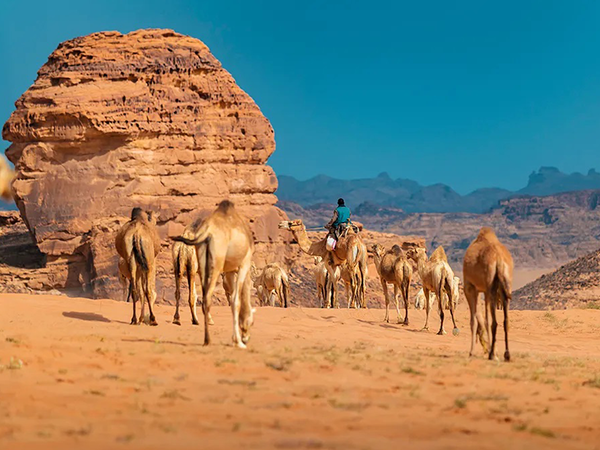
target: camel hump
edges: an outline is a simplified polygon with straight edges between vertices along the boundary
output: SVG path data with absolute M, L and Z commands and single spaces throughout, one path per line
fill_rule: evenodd
M 431 255 L 430 260 L 431 261 L 443 261 L 447 262 L 447 257 L 444 248 L 440 244 Z
M 493 240 L 497 240 L 497 237 L 495 233 L 491 227 L 481 227 L 478 237 L 479 238 Z
M 138 207 L 134 207 L 131 212 L 131 220 L 135 220 L 143 217 L 143 212 L 142 208 Z
M 393 245 L 390 251 L 392 253 L 397 256 L 399 256 L 403 254 L 403 252 L 400 246 L 396 244 L 394 245 Z
M 217 210 L 218 210 L 224 213 L 227 213 L 234 209 L 234 203 L 229 200 L 224 200 L 219 203 Z

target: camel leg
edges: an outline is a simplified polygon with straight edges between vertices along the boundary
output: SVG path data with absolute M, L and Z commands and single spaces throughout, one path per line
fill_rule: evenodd
M 439 335 L 443 335 L 447 334 L 444 328 L 444 310 L 442 298 L 442 294 L 443 290 L 441 288 L 436 294 L 436 295 L 438 302 L 439 311 L 440 319 L 440 328 L 437 334 Z
M 477 307 L 478 299 L 477 291 L 473 285 L 469 283 L 465 283 L 464 288 L 464 292 L 469 306 L 470 314 L 471 341 L 471 345 L 470 349 L 469 356 L 474 356 L 474 350 L 478 333 Z
M 180 293 L 181 278 L 180 274 L 176 273 L 175 276 L 175 283 L 176 281 L 175 288 L 176 310 L 173 319 L 173 324 L 180 325 L 181 325 L 180 318 L 179 310 L 180 306 L 180 301 L 181 291 Z
M 235 277 L 232 298 L 233 326 L 233 343 L 239 348 L 246 348 L 246 345 L 242 341 L 241 336 L 239 319 L 241 306 L 241 291 L 243 287 L 239 280 L 245 280 L 250 268 L 251 262 L 251 255 L 248 255 L 245 261 L 242 262 Z
M 508 319 L 508 309 L 509 307 L 508 300 L 503 294 L 503 300 L 502 304 L 504 313 L 504 323 L 505 343 L 505 347 L 504 360 L 508 362 L 510 359 L 510 355 L 508 341 L 509 320 Z
M 192 271 L 188 271 L 188 281 L 189 293 L 188 302 L 192 318 L 192 325 L 199 325 L 199 322 L 197 314 L 197 306 L 196 308 L 197 300 L 197 295 L 195 279 L 195 275 Z M 212 318 L 210 320 L 212 323 Z
M 402 295 L 404 300 L 405 312 L 405 318 L 403 322 L 403 325 L 409 325 L 408 310 L 409 303 L 408 294 L 408 289 L 401 289 Z
M 212 301 L 212 296 L 215 288 L 218 281 L 218 272 L 214 269 L 208 270 L 209 276 L 204 281 L 205 285 L 203 291 L 203 298 L 202 307 L 204 316 L 205 334 L 204 344 L 205 346 L 210 344 L 209 326 L 211 321 L 210 310 L 211 305 Z
M 428 289 L 423 286 L 423 291 L 425 298 L 426 319 L 425 323 L 422 330 L 429 330 L 428 324 L 430 308 L 430 304 L 429 300 L 430 292 Z
M 385 322 L 389 323 L 389 300 L 387 284 L 385 280 L 381 279 L 381 282 L 384 294 L 386 310 L 385 314 L 384 321 Z
M 139 294 L 138 298 L 141 304 L 139 309 L 141 310 L 140 315 L 138 319 L 138 324 L 142 324 L 145 319 L 145 307 L 147 299 L 145 293 L 143 280 L 142 279 L 143 275 L 138 271 L 137 289 Z
M 395 283 L 394 286 L 394 296 L 397 313 L 397 316 L 398 324 L 402 323 L 400 314 L 399 303 L 399 298 L 398 287 Z
M 453 324 L 453 334 L 454 336 L 458 336 L 459 332 L 459 330 L 457 326 L 455 318 L 454 309 L 455 300 L 453 296 L 452 283 L 455 282 L 451 279 L 446 281 L 447 289 L 449 289 L 448 295 L 449 301 L 449 305 L 451 317 Z
M 497 326 L 496 310 L 497 298 L 497 292 L 493 292 L 490 298 L 489 310 L 491 315 L 491 346 L 489 356 L 489 360 L 497 359 L 495 355 L 496 338 Z
M 148 304 L 149 312 L 150 326 L 157 326 L 158 324 L 155 317 L 154 312 L 154 308 L 156 296 L 155 287 L 155 278 L 152 269 L 146 276 L 145 291 Z

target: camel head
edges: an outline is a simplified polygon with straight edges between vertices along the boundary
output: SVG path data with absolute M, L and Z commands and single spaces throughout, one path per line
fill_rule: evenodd
M 420 247 L 411 247 L 413 248 L 409 248 L 406 254 L 408 258 L 416 262 L 417 262 L 421 259 L 423 259 L 427 260 L 427 256 L 426 251 L 424 248 Z
M 247 344 L 250 338 L 250 329 L 254 322 L 254 315 L 256 311 L 256 308 L 250 308 L 247 310 L 240 310 L 240 327 L 242 342 L 245 344 Z
M 380 244 L 373 244 L 369 250 L 367 251 L 381 258 L 384 254 L 385 252 L 385 248 Z
M 297 220 L 285 221 L 280 222 L 279 225 L 279 229 L 285 229 L 291 231 L 299 230 L 303 228 L 304 226 L 302 220 L 298 219 Z

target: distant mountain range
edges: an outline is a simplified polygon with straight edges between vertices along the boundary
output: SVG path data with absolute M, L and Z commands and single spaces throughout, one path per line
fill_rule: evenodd
M 486 188 L 478 189 L 466 195 L 461 195 L 448 186 L 443 184 L 424 186 L 415 181 L 406 179 L 392 179 L 387 173 L 383 173 L 374 178 L 350 180 L 342 180 L 320 175 L 305 181 L 300 181 L 290 176 L 278 175 L 279 187 L 276 193 L 280 201 L 296 203 L 304 207 L 325 203 L 334 204 L 338 197 L 343 196 L 348 204 L 355 208 L 364 203 L 400 209 L 407 213 L 418 212 L 446 213 L 457 212 L 483 213 L 498 205 L 500 200 L 523 195 L 544 196 L 573 191 L 600 189 L 600 174 L 591 168 L 586 175 L 579 173 L 566 174 L 553 167 L 541 167 L 538 171 L 531 174 L 527 186 L 515 192 L 498 188 Z

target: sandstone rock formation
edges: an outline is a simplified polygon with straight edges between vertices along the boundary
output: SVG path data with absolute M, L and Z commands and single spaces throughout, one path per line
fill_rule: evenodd
M 280 253 L 272 251 L 283 242 L 276 225 L 285 215 L 275 207 L 277 180 L 273 170 L 264 164 L 275 149 L 273 129 L 256 104 L 240 87 L 201 41 L 169 30 L 141 30 L 124 35 L 117 32 L 96 33 L 61 43 L 39 71 L 37 80 L 16 103 L 16 109 L 2 129 L 3 139 L 13 142 L 6 154 L 18 171 L 14 186 L 17 205 L 41 252 L 46 255 L 45 268 L 51 268 L 50 288 L 82 288 L 94 296 L 119 298 L 114 245 L 114 232 L 127 218 L 133 206 L 140 206 L 158 212 L 160 233 L 167 247 L 167 236 L 177 234 L 197 215 L 208 214 L 221 199 L 230 198 L 251 221 L 258 246 L 258 257 Z M 161 282 L 171 282 L 169 252 L 163 251 L 159 257 L 158 292 L 161 297 Z

